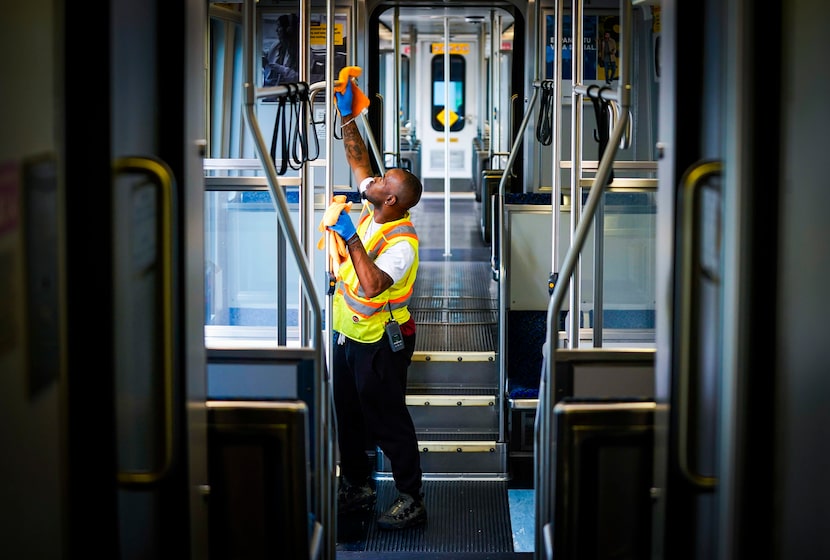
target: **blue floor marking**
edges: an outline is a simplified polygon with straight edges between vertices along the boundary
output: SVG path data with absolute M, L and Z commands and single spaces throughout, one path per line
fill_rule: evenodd
M 533 552 L 535 547 L 535 491 L 531 489 L 508 489 L 508 497 L 514 549 L 514 552 Z

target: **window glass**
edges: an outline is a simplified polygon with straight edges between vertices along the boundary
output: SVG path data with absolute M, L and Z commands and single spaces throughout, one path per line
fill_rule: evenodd
M 450 125 L 450 131 L 459 131 L 463 129 L 465 122 L 464 116 L 465 112 L 465 60 L 462 55 L 450 54 L 450 64 L 448 100 L 445 104 L 444 63 L 444 54 L 433 56 L 432 63 L 432 126 L 434 130 L 443 131 L 447 121 Z

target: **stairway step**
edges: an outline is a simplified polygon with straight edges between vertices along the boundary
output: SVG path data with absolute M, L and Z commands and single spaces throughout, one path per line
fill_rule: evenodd
M 498 387 L 498 366 L 494 352 L 438 352 L 422 353 L 416 352 L 413 356 L 408 375 L 409 387 L 426 386 L 439 388 L 450 387 Z
M 475 351 L 466 351 L 457 349 L 449 350 L 416 350 L 413 354 L 412 360 L 419 362 L 441 363 L 445 362 L 450 363 L 466 363 L 495 362 L 496 352 L 491 350 Z
M 460 319 L 456 322 L 425 322 L 418 319 L 422 312 L 413 311 L 417 326 L 416 352 L 493 352 L 498 344 L 498 325 L 496 321 L 467 323 Z M 488 312 L 488 316 L 492 316 L 496 312 Z
M 425 475 L 469 476 L 474 475 L 503 477 L 507 469 L 506 444 L 498 442 L 503 414 L 496 351 L 498 347 L 498 302 L 497 285 L 490 276 L 489 263 L 456 261 L 428 262 L 422 260 L 410 305 L 410 310 L 417 326 L 416 348 L 409 368 L 406 402 L 415 424 L 421 451 L 421 465 Z M 380 473 L 392 471 L 388 461 L 378 449 L 377 465 Z
M 458 395 L 436 394 L 427 394 L 423 393 L 413 394 L 411 393 L 406 395 L 406 402 L 408 406 L 439 407 L 494 407 L 496 398 L 494 394 L 485 395 Z
M 473 476 L 504 477 L 507 471 L 506 445 L 493 440 L 425 440 L 419 439 L 421 466 L 425 478 L 437 476 Z M 391 464 L 382 452 L 378 449 L 376 474 L 380 477 L 391 475 Z
M 451 404 L 448 400 L 444 406 L 433 404 L 412 404 L 407 400 L 409 411 L 417 431 L 445 431 L 461 429 L 465 432 L 483 431 L 488 432 L 496 432 L 499 426 L 500 412 L 495 403 L 495 399 L 492 395 L 486 398 L 476 397 L 463 405 Z
M 445 441 L 439 440 L 419 440 L 419 448 L 422 453 L 494 453 L 498 444 L 495 440 L 475 440 L 471 441 L 459 440 L 449 440 Z
M 495 395 L 497 392 L 497 383 L 488 384 L 484 386 L 462 385 L 443 386 L 434 384 L 430 385 L 424 385 L 409 383 L 407 390 L 408 394 L 413 395 L 438 396 L 482 396 Z

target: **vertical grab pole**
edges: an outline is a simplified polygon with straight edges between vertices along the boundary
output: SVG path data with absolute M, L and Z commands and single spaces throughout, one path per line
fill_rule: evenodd
M 571 239 L 573 244 L 574 233 L 581 222 L 582 204 L 582 189 L 581 185 L 582 171 L 582 129 L 583 119 L 582 102 L 583 98 L 575 86 L 572 92 L 571 117 L 571 160 L 572 158 L 570 185 L 571 197 Z M 583 0 L 574 0 L 572 4 L 572 82 L 574 86 L 583 82 Z M 577 260 L 574 267 L 573 274 L 569 275 L 570 285 L 569 327 L 568 348 L 579 348 L 581 283 L 580 256 L 576 255 Z
M 400 6 L 394 7 L 394 41 L 393 45 L 394 53 L 393 67 L 394 79 L 393 99 L 394 119 L 393 137 L 394 165 L 397 167 L 401 167 L 401 91 L 402 72 L 401 57 Z
M 366 135 L 373 153 L 377 162 L 381 175 L 385 174 L 386 170 L 382 154 L 379 148 L 371 129 L 366 111 L 361 113 L 361 117 Z
M 312 558 L 321 558 L 325 560 L 334 560 L 336 556 L 337 512 L 330 506 L 335 502 L 337 494 L 334 439 L 336 434 L 336 420 L 334 415 L 333 394 L 333 385 L 331 375 L 331 365 L 333 352 L 331 343 L 333 334 L 330 321 L 326 321 L 325 343 L 321 346 L 327 350 L 325 365 L 318 377 L 320 388 L 317 392 L 321 413 L 321 428 L 315 432 L 318 451 L 322 454 L 319 462 L 320 468 L 315 471 L 319 478 L 317 499 L 314 504 L 322 525 L 321 551 L 312 551 Z M 334 117 L 334 64 L 335 8 L 333 0 L 326 0 L 326 48 L 325 131 L 333 131 Z M 326 149 L 325 182 L 326 203 L 332 199 L 333 191 L 333 169 L 332 165 L 333 135 L 327 132 L 325 141 Z M 326 297 L 326 317 L 331 317 L 331 298 Z M 326 246 L 326 255 L 330 254 Z
M 552 158 L 551 229 L 551 264 L 550 293 L 558 279 L 560 255 L 558 240 L 561 218 L 560 214 L 562 191 L 561 164 L 561 150 L 562 77 L 561 63 L 562 49 L 562 38 L 563 26 L 561 14 L 564 13 L 564 0 L 556 0 L 553 15 L 555 30 L 554 36 L 555 40 L 553 60 L 553 74 L 552 79 L 554 103 L 553 107 L 552 130 L 553 135 L 551 144 Z
M 444 117 L 444 210 L 444 250 L 443 257 L 451 257 L 450 233 L 451 231 L 450 210 L 451 178 L 449 173 L 450 143 L 450 131 L 451 121 L 449 107 L 449 90 L 451 75 L 451 63 L 449 37 L 449 18 L 444 16 L 444 46 L 443 61 L 444 99 L 444 107 L 443 111 Z

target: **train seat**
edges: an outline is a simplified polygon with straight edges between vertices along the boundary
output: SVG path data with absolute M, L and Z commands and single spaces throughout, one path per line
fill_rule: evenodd
M 545 545 L 544 558 L 647 558 L 650 552 L 652 529 L 652 487 L 655 402 L 648 400 L 592 399 L 575 399 L 567 398 L 555 405 L 553 413 L 555 448 L 554 464 L 553 519 L 544 524 Z
M 311 514 L 310 497 L 309 412 L 305 402 L 297 400 L 280 401 L 208 401 L 208 447 L 210 500 L 209 519 L 211 547 L 218 557 L 235 558 L 263 558 L 283 554 L 292 558 L 309 558 L 318 545 L 314 540 L 320 534 L 318 523 Z
M 654 363 L 655 349 L 638 349 L 584 348 L 573 349 L 556 349 L 556 356 L 551 393 L 555 405 L 569 399 L 611 399 L 637 401 L 654 400 Z M 510 450 L 511 470 L 518 473 L 529 470 L 533 452 L 536 409 L 538 405 L 538 381 L 542 367 L 546 367 L 543 356 L 539 361 L 539 369 L 535 388 L 515 385 L 509 396 L 511 445 Z

